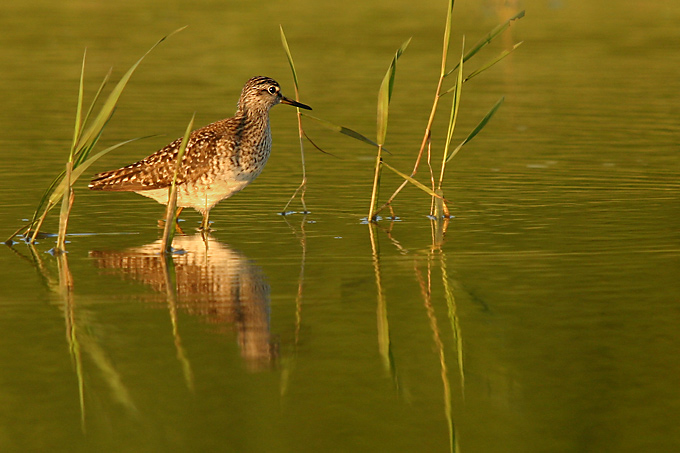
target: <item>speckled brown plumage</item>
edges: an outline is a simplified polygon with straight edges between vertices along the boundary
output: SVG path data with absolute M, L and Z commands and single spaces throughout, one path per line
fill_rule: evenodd
M 277 82 L 267 77 L 254 77 L 249 80 L 243 88 L 234 117 L 218 121 L 192 132 L 177 177 L 178 201 L 176 206 L 194 208 L 204 216 L 203 228 L 207 228 L 208 213 L 214 205 L 244 188 L 260 174 L 270 154 L 272 141 L 269 120 L 269 109 L 280 102 L 311 110 L 308 106 L 284 97 Z M 93 190 L 118 191 L 131 191 L 154 199 L 163 205 L 168 203 L 168 191 L 174 174 L 176 160 L 182 139 L 179 138 L 160 150 L 142 160 L 122 168 L 97 174 L 88 187 Z

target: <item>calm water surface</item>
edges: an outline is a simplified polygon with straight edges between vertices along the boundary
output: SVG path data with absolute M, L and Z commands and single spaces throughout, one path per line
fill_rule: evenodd
M 268 166 L 255 184 L 211 212 L 215 230 L 207 244 L 194 232 L 201 216 L 188 212 L 176 244 L 187 252 L 166 263 L 157 253 L 163 207 L 135 194 L 90 193 L 80 181 L 69 227 L 68 255 L 58 259 L 46 253 L 54 240 L 44 239 L 32 249 L 21 243 L 0 252 L 0 451 L 232 451 L 236 452 L 401 451 L 519 452 L 548 451 L 679 451 L 680 202 L 680 122 L 680 6 L 663 1 L 566 1 L 497 6 L 494 1 L 456 4 L 451 59 L 456 59 L 462 34 L 472 44 L 509 14 L 525 7 L 527 15 L 469 69 L 518 41 L 526 41 L 513 56 L 465 86 L 458 136 L 461 140 L 501 95 L 507 100 L 486 129 L 455 158 L 444 186 L 454 214 L 444 234 L 427 218 L 429 199 L 408 187 L 394 203 L 399 221 L 365 225 L 374 150 L 307 122 L 307 133 L 335 158 L 306 147 L 309 215 L 278 216 L 301 177 L 294 110 L 283 105 L 272 110 L 274 149 Z M 242 84 L 252 75 L 269 74 L 292 96 L 292 83 L 279 40 L 278 23 L 285 27 L 301 80 L 301 101 L 314 106 L 314 114 L 373 136 L 377 87 L 395 49 L 411 35 L 414 39 L 399 63 L 388 132 L 389 163 L 407 172 L 411 168 L 431 105 L 438 69 L 445 4 L 441 1 L 334 4 L 301 1 L 252 4 L 213 2 L 100 2 L 27 0 L 0 6 L 0 129 L 0 213 L 3 241 L 30 214 L 47 184 L 62 167 L 70 141 L 82 50 L 88 48 L 87 89 L 89 96 L 111 65 L 116 79 L 159 37 L 187 23 L 189 27 L 154 51 L 136 72 L 102 140 L 102 146 L 141 135 L 164 134 L 116 151 L 94 166 L 92 173 L 133 162 L 180 136 L 194 111 L 200 125 L 231 115 Z M 450 100 L 446 99 L 433 131 L 433 153 L 440 154 Z M 394 175 L 383 176 L 383 199 L 400 183 Z M 44 230 L 57 232 L 53 217 Z

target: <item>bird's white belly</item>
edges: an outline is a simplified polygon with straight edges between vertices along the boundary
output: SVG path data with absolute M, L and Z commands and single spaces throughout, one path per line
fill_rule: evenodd
M 235 173 L 212 180 L 202 179 L 191 183 L 178 185 L 177 190 L 177 206 L 185 208 L 193 208 L 202 213 L 207 213 L 214 205 L 240 191 L 253 181 L 259 173 Z M 136 193 L 153 199 L 162 204 L 168 204 L 169 189 L 163 188 L 140 191 Z

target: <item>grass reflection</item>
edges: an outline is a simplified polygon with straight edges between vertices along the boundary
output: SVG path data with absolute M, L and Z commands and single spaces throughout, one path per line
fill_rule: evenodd
M 76 300 L 74 279 L 69 267 L 67 253 L 56 253 L 57 275 L 56 280 L 53 272 L 45 261 L 32 244 L 27 243 L 31 261 L 50 293 L 56 297 L 64 316 L 66 340 L 77 381 L 81 423 L 81 428 L 84 433 L 87 429 L 87 399 L 97 396 L 92 390 L 86 395 L 86 390 L 97 388 L 85 370 L 87 363 L 92 363 L 98 370 L 108 387 L 115 402 L 125 408 L 130 415 L 135 417 L 139 414 L 136 406 L 120 374 L 114 365 L 107 352 L 93 333 L 99 330 L 91 312 L 77 306 Z M 12 248 L 18 254 L 23 257 L 16 249 Z M 92 406 L 101 406 L 100 403 Z
M 438 271 L 441 276 L 442 286 L 447 309 L 447 315 L 455 347 L 455 360 L 458 370 L 460 390 L 464 396 L 465 376 L 463 362 L 464 354 L 462 336 L 454 292 L 447 267 L 446 255 L 442 248 L 449 223 L 449 218 L 431 219 L 431 231 L 432 243 L 425 251 L 413 254 L 413 271 L 420 290 L 420 294 L 432 334 L 432 340 L 438 359 L 442 384 L 444 415 L 448 432 L 450 451 L 459 451 L 458 438 L 453 418 L 452 395 L 452 385 L 447 358 L 446 333 L 441 330 L 436 311 L 437 299 L 433 297 L 433 286 L 437 284 L 435 275 Z M 378 307 L 377 314 L 379 351 L 385 367 L 394 378 L 396 374 L 391 347 L 387 307 L 383 283 L 379 244 L 377 233 L 378 225 L 369 222 L 369 231 L 377 291 Z M 388 228 L 381 228 L 394 247 L 403 255 L 412 254 L 393 236 L 393 221 Z
M 398 381 L 393 357 L 391 350 L 389 323 L 387 312 L 387 305 L 385 295 L 383 288 L 381 267 L 379 243 L 376 231 L 377 227 L 373 223 L 369 223 L 369 230 L 371 245 L 373 266 L 376 283 L 377 305 L 377 318 L 378 348 L 384 367 L 398 387 Z
M 293 349 L 291 355 L 281 359 L 282 367 L 282 373 L 280 387 L 282 396 L 286 394 L 290 383 L 291 376 L 297 362 L 298 347 L 300 339 L 300 333 L 302 322 L 302 314 L 305 276 L 305 270 L 307 247 L 307 239 L 305 227 L 307 220 L 306 215 L 303 215 L 298 232 L 290 223 L 287 217 L 283 218 L 299 240 L 301 249 L 300 270 L 298 278 L 298 287 L 295 300 L 295 323 Z
M 81 417 L 81 428 L 85 433 L 85 411 L 84 388 L 84 382 L 81 349 L 77 334 L 76 325 L 75 307 L 73 293 L 73 278 L 68 265 L 67 255 L 62 253 L 57 255 L 58 271 L 58 286 L 56 289 L 59 296 L 63 303 L 63 307 L 65 323 L 66 337 L 72 362 L 76 373 L 78 384 L 78 389 Z M 32 245 L 28 246 L 33 249 Z
M 164 235 L 161 243 L 164 255 L 161 259 L 163 274 L 165 281 L 166 294 L 168 309 L 172 327 L 172 333 L 178 361 L 180 362 L 187 387 L 193 393 L 195 389 L 194 380 L 194 376 L 190 362 L 188 358 L 179 333 L 179 325 L 177 317 L 177 282 L 174 262 L 171 255 L 166 252 L 166 233 L 168 230 L 168 225 L 166 224 Z M 174 218 L 171 218 L 171 223 L 174 229 Z M 168 212 L 174 212 L 174 206 L 173 209 L 168 209 Z M 208 246 L 206 240 L 206 250 Z
M 444 345 L 438 325 L 437 318 L 432 302 L 432 294 L 431 290 L 432 278 L 432 262 L 428 256 L 426 277 L 419 268 L 416 260 L 414 263 L 414 271 L 420 287 L 424 305 L 432 332 L 434 345 L 438 355 L 440 364 L 443 389 L 444 410 L 449 434 L 449 438 L 451 451 L 453 451 L 456 437 L 452 414 L 451 395 L 451 385 L 449 379 Z

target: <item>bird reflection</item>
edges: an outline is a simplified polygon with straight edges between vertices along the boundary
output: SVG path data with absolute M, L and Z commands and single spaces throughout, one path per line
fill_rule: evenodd
M 124 276 L 151 286 L 154 290 L 167 294 L 170 306 L 190 314 L 200 316 L 208 323 L 217 326 L 219 332 L 231 330 L 230 325 L 236 331 L 242 356 L 250 369 L 257 370 L 267 368 L 275 361 L 277 354 L 276 344 L 272 341 L 270 331 L 270 288 L 261 269 L 250 261 L 247 257 L 212 238 L 199 233 L 192 236 L 175 236 L 173 244 L 176 250 L 184 250 L 182 254 L 174 254 L 168 262 L 160 252 L 160 240 L 150 244 L 121 251 L 91 251 L 90 256 L 96 259 L 96 266 L 103 269 L 115 269 Z

